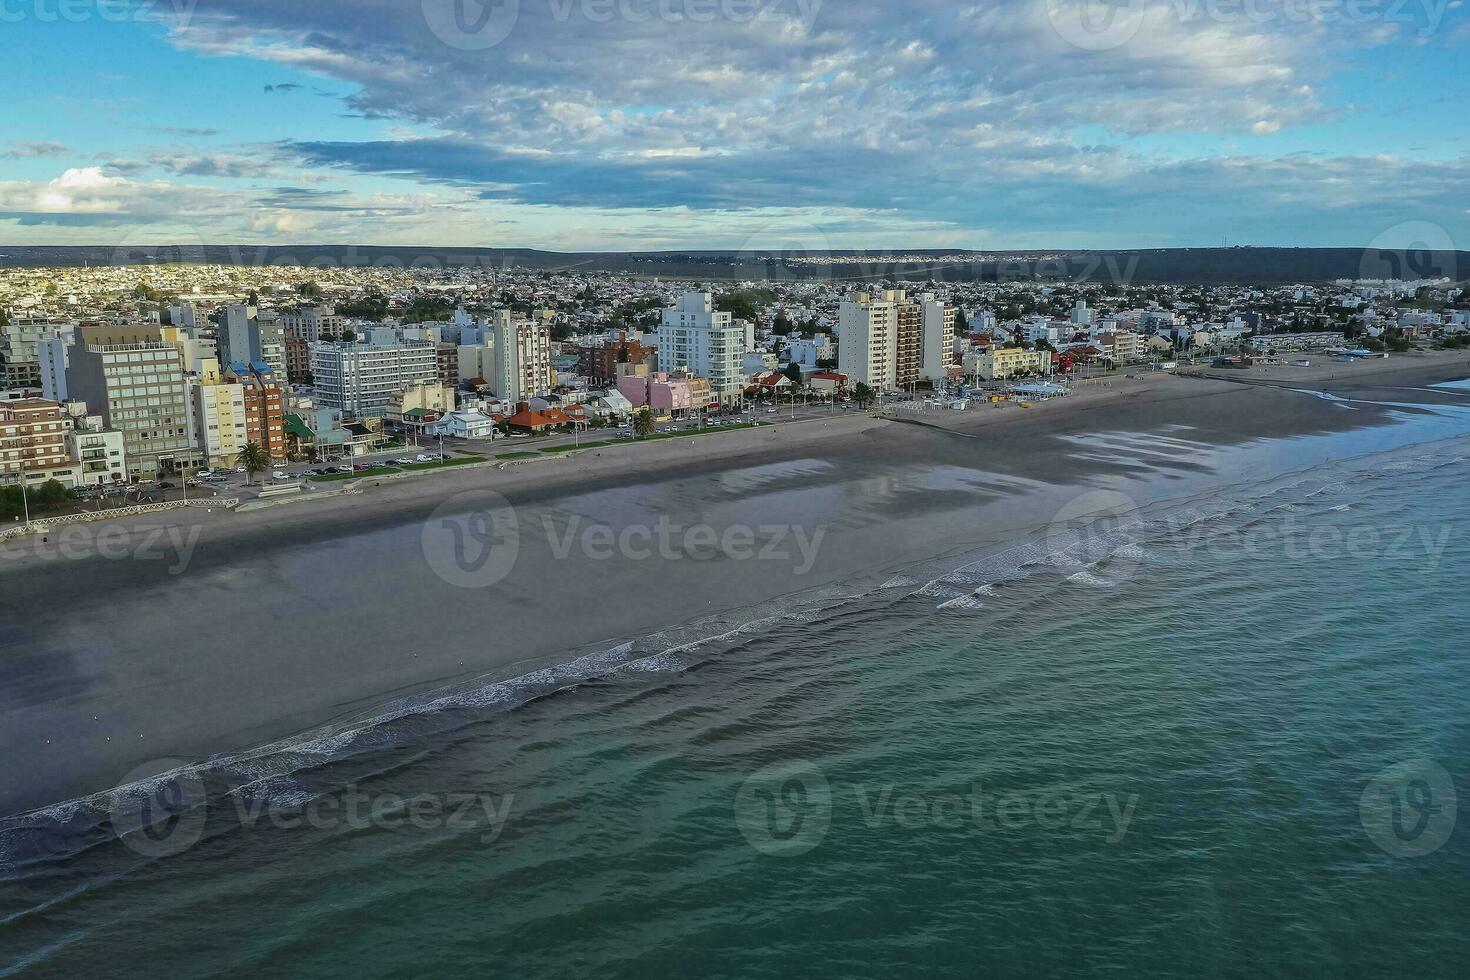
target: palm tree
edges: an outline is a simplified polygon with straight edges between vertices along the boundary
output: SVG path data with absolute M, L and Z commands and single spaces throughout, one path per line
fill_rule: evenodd
M 247 475 L 247 486 L 251 481 L 254 475 L 267 469 L 270 463 L 267 453 L 260 445 L 252 441 L 247 442 L 237 457 L 237 464 L 245 468 Z
M 635 437 L 646 437 L 654 433 L 655 427 L 653 416 L 648 409 L 644 408 L 635 415 L 633 422 L 633 430 Z
M 852 394 L 853 401 L 861 408 L 866 408 L 873 403 L 875 397 L 872 388 L 865 383 L 858 382 L 853 389 Z

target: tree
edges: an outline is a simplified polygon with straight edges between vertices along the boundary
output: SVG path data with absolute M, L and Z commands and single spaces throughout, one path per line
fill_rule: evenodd
M 861 408 L 866 408 L 872 404 L 875 400 L 875 394 L 871 388 L 866 383 L 858 382 L 854 387 L 852 391 L 852 397 L 854 402 Z
M 792 383 L 793 387 L 799 387 L 802 383 L 803 377 L 800 365 L 792 361 L 786 365 L 782 372 Z
M 266 470 L 269 466 L 269 458 L 264 448 L 252 441 L 247 442 L 237 457 L 237 464 L 245 468 L 247 476 L 247 485 L 250 483 L 256 473 Z
M 297 288 L 298 295 L 305 299 L 319 299 L 323 296 L 323 292 L 320 286 L 314 281 L 308 281 L 300 284 Z
M 655 430 L 655 424 L 652 413 L 645 407 L 637 412 L 633 421 L 633 430 L 635 437 L 646 437 L 653 434 Z
M 350 343 L 355 342 L 357 336 L 355 331 L 350 329 L 343 329 L 340 339 L 344 342 Z
M 955 330 L 957 334 L 964 334 L 969 332 L 968 320 L 963 309 L 957 308 L 955 318 Z

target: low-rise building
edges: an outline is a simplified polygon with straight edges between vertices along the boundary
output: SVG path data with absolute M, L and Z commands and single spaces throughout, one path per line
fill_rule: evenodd
M 975 350 L 966 355 L 964 367 L 966 375 L 976 376 L 985 381 L 1003 380 L 1025 374 L 1038 373 L 1050 373 L 1051 355 L 1045 351 L 1032 351 L 1017 347 L 996 347 L 988 350 Z

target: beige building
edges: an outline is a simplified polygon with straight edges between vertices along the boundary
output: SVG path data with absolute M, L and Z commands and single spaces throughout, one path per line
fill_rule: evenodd
M 211 467 L 233 467 L 248 440 L 244 388 L 242 384 L 224 381 L 215 367 L 200 376 L 198 383 L 191 386 L 196 435 L 207 465 Z
M 446 414 L 455 410 L 455 388 L 447 385 L 429 382 L 414 383 L 390 395 L 384 418 L 389 421 L 401 424 L 406 414 L 428 412 Z
M 1022 348 L 997 347 L 989 350 L 975 350 L 966 355 L 964 365 L 965 374 L 976 376 L 985 381 L 1003 380 L 1027 373 L 1050 373 L 1051 353 L 1046 351 L 1029 351 Z
M 508 311 L 502 311 L 494 326 L 493 376 L 485 376 L 496 395 L 514 404 L 551 391 L 555 384 L 555 370 L 552 361 L 552 344 L 550 327 L 545 324 L 529 321 L 513 322 Z
M 864 384 L 881 392 L 897 388 L 898 305 L 903 298 L 903 291 L 890 290 L 876 296 L 865 292 L 858 293 L 855 299 L 842 302 L 839 311 L 839 371 L 848 377 L 851 385 Z

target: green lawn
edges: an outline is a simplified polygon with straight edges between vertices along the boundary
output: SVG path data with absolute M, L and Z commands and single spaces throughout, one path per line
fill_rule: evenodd
M 534 451 L 523 451 L 519 452 L 514 452 L 498 454 L 495 458 L 499 460 L 518 460 L 534 458 L 541 458 L 541 453 Z

